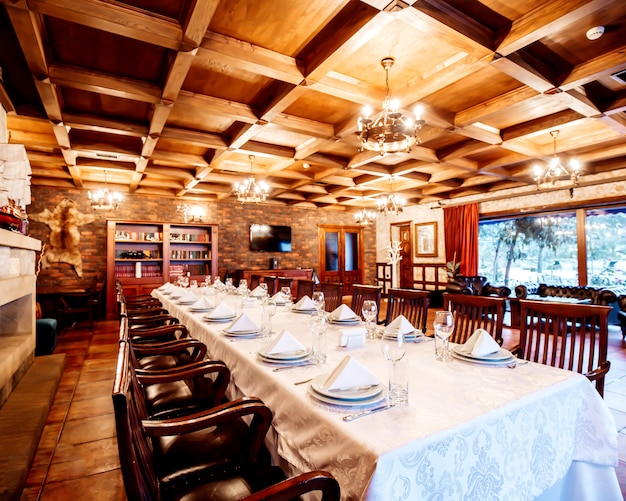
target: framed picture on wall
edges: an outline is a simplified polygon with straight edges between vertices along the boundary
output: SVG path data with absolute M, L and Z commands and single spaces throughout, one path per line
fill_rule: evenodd
M 437 239 L 437 222 L 430 222 L 426 223 L 416 223 L 414 232 L 415 238 L 415 253 L 416 257 L 435 257 L 438 255 L 437 248 L 438 250 Z

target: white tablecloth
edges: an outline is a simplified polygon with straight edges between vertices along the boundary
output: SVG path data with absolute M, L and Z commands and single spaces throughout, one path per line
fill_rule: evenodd
M 328 332 L 328 362 L 323 366 L 301 367 L 279 372 L 257 359 L 256 353 L 269 343 L 267 339 L 230 340 L 220 332 L 227 324 L 208 324 L 202 320 L 203 314 L 191 314 L 187 307 L 177 305 L 155 290 L 154 295 L 187 326 L 193 336 L 207 343 L 211 358 L 223 360 L 230 368 L 234 393 L 260 397 L 274 412 L 272 441 L 279 455 L 297 471 L 329 470 L 340 482 L 343 499 L 394 500 L 436 499 L 503 500 L 546 499 L 604 501 L 622 499 L 614 468 L 618 461 L 616 426 L 609 409 L 586 378 L 577 374 L 537 364 L 518 365 L 515 369 L 480 366 L 456 361 L 446 364 L 435 361 L 432 341 L 409 344 L 407 352 L 411 368 L 408 406 L 398 407 L 346 423 L 341 417 L 355 411 L 318 402 L 308 392 L 307 386 L 292 383 L 331 371 L 348 353 L 363 363 L 383 381 L 387 382 L 387 367 L 377 340 L 368 340 L 363 348 L 348 350 L 337 345 L 339 328 L 331 327 Z M 274 332 L 286 328 L 305 345 L 310 345 L 309 317 L 280 308 L 274 319 Z M 259 305 L 244 308 L 245 313 L 261 325 L 261 310 Z M 234 308 L 234 297 L 225 299 Z

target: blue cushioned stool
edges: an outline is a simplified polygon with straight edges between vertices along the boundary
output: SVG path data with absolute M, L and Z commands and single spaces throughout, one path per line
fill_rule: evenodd
M 57 344 L 57 320 L 52 318 L 44 318 L 42 319 L 36 319 L 36 345 L 35 354 L 36 356 L 52 354 Z

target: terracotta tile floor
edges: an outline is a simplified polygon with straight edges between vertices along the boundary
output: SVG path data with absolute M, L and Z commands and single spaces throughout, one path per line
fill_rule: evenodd
M 122 501 L 126 499 L 120 470 L 111 397 L 118 343 L 118 325 L 116 321 L 96 322 L 93 334 L 80 326 L 60 333 L 55 353 L 66 353 L 66 365 L 62 379 L 22 495 L 21 501 L 95 500 L 100 501 Z M 619 327 L 611 326 L 609 339 L 609 358 L 612 364 L 606 383 L 605 400 L 613 411 L 619 432 L 620 464 L 618 471 L 622 492 L 626 495 L 626 344 L 622 339 Z M 516 334 L 508 330 L 505 334 L 505 348 L 516 343 Z

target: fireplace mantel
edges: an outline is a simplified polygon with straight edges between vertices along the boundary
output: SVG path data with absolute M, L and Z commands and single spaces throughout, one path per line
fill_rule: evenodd
M 36 343 L 36 316 L 35 312 L 36 296 L 35 252 L 41 250 L 41 241 L 13 232 L 0 229 L 0 265 L 0 407 L 33 362 Z

